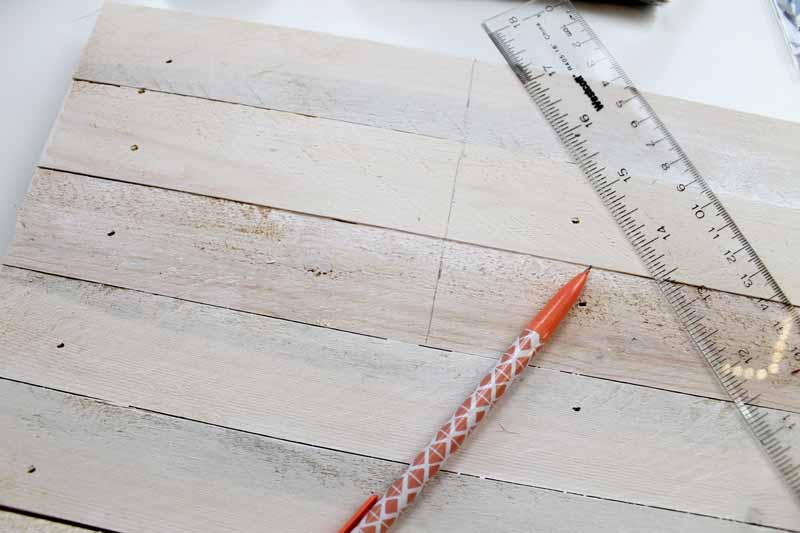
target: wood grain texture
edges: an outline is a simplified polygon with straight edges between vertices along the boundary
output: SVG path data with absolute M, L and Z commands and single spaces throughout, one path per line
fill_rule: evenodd
M 0 328 L 10 332 L 0 349 L 0 376 L 110 400 L 119 403 L 281 438 L 398 461 L 407 460 L 493 362 L 493 358 L 442 351 L 237 312 L 14 269 L 2 270 Z M 730 403 L 533 368 L 448 467 L 455 472 L 774 526 L 800 529 L 800 516 L 789 493 L 745 431 Z M 389 476 L 360 492 L 382 489 Z M 80 435 L 71 435 L 65 441 L 80 442 Z M 117 414 L 108 423 L 122 424 Z M 331 477 L 344 484 L 346 475 Z M 164 442 L 183 442 L 165 436 Z
M 403 465 L 305 446 L 109 404 L 0 380 L 0 427 L 12 445 L 0 448 L 0 500 L 19 503 L 27 508 L 43 510 L 111 529 L 143 531 L 279 531 L 283 532 L 334 531 L 364 496 L 401 471 Z M 395 527 L 396 532 L 455 531 L 470 533 L 493 531 L 501 518 L 506 532 L 550 531 L 554 532 L 597 531 L 610 533 L 615 531 L 650 532 L 656 523 L 660 532 L 765 533 L 771 529 L 710 518 L 451 474 L 444 472 L 426 487 L 426 493 Z M 40 465 L 34 475 L 23 473 L 30 461 Z
M 185 13 L 109 3 L 105 6 L 75 74 L 76 78 L 222 100 L 451 139 L 463 139 L 463 112 L 467 99 L 472 61 L 429 52 L 287 28 L 199 16 Z
M 534 360 L 537 366 L 722 399 L 727 397 L 669 308 L 662 304 L 659 289 L 648 279 L 594 269 L 580 303 Z M 435 308 L 426 345 L 481 354 L 494 354 L 504 349 L 537 309 L 546 304 L 555 288 L 580 271 L 581 267 L 524 255 L 455 243 L 446 243 L 444 252 Z M 759 320 L 760 309 L 753 299 L 715 292 L 714 296 L 727 311 L 716 324 L 730 334 L 727 340 L 733 345 L 746 345 L 748 339 L 738 332 L 742 323 Z M 757 403 L 800 413 L 800 391 L 793 375 L 781 380 L 774 380 Z
M 46 167 L 242 201 L 451 239 L 642 275 L 648 274 L 581 173 L 553 150 L 468 144 L 462 151 L 460 143 L 369 127 L 162 93 L 76 82 L 67 98 L 40 165 Z M 791 206 L 768 202 L 745 187 L 719 195 L 793 301 L 800 300 L 800 280 L 795 276 L 794 257 L 785 250 L 800 249 L 800 199 Z M 704 263 L 684 263 L 678 280 L 735 292 L 740 284 L 708 269 Z M 638 203 L 659 202 L 674 185 L 654 176 L 654 185 L 641 193 Z M 666 207 L 672 231 L 692 231 L 692 227 L 681 228 L 680 206 Z M 531 135 L 545 143 L 549 126 L 540 124 Z M 481 110 L 481 85 L 477 84 L 475 105 Z M 703 257 L 702 242 L 694 252 Z M 787 155 L 781 163 L 795 164 Z M 448 221 L 452 191 L 453 209 Z
M 501 515 L 508 531 L 690 531 L 764 531 L 745 522 L 800 531 L 798 508 L 727 402 L 646 279 L 641 268 L 533 105 L 505 67 L 313 33 L 113 4 L 105 8 L 76 75 L 74 83 L 41 165 L 116 181 L 46 170 L 37 171 L 7 263 L 77 280 L 7 268 L 0 269 L 0 414 L 0 504 L 119 530 L 333 530 L 370 491 L 381 490 L 438 425 L 558 283 L 579 269 L 573 263 L 599 265 L 584 299 L 554 343 L 542 352 L 527 377 L 449 467 L 460 475 L 443 475 L 398 527 L 399 531 L 492 531 Z M 789 251 L 800 246 L 800 194 L 789 178 L 800 163 L 795 143 L 800 126 L 660 97 L 649 98 L 714 186 L 792 299 L 800 294 Z M 800 412 L 798 387 L 783 382 L 759 399 L 765 405 Z M 720 296 L 729 300 L 732 326 L 756 314 L 747 298 Z M 8 380 L 100 398 L 117 406 Z M 130 292 L 78 279 L 138 289 Z
M 493 356 L 504 348 L 557 286 L 580 269 L 561 262 L 412 235 L 150 188 L 49 171 L 39 171 L 18 220 L 17 236 L 5 260 L 6 264 L 288 319 L 443 348 Z M 597 270 L 586 292 L 587 308 L 577 308 L 574 322 L 566 325 L 560 341 L 547 348 L 536 365 L 721 399 L 724 395 L 668 309 L 659 304 L 659 293 L 648 279 Z M 795 384 L 776 380 L 773 387 L 763 392 L 758 404 L 800 412 L 800 392 Z M 738 331 L 738 322 L 753 320 L 760 310 L 750 299 L 720 294 L 728 303 L 730 331 Z
M 153 92 L 140 93 L 135 89 L 76 82 L 68 95 L 40 165 L 80 173 L 157 186 L 437 236 L 445 234 L 452 188 L 461 147 L 460 143 L 341 122 Z
M 441 243 L 433 239 L 226 201 L 68 174 L 41 170 L 36 172 L 26 203 L 18 219 L 18 231 L 6 261 L 24 267 L 264 314 L 376 335 L 423 342 L 427 330 L 438 271 Z

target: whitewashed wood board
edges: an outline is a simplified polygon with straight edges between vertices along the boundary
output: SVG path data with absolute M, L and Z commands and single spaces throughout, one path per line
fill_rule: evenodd
M 198 16 L 193 14 L 106 3 L 75 74 L 75 78 L 228 101 L 451 139 L 462 139 L 464 114 L 473 61 L 424 51 L 288 28 Z
M 40 166 L 180 190 L 436 236 L 444 236 L 458 157 L 462 149 L 460 143 L 342 122 L 173 95 L 75 81 L 65 101 Z
M 12 331 L 0 351 L 4 377 L 103 398 L 118 403 L 294 441 L 396 461 L 408 460 L 493 363 L 493 358 L 430 349 L 134 292 L 6 268 L 0 317 L 23 317 L 15 326 L 0 319 L 0 327 Z M 787 528 L 800 526 L 800 514 L 777 476 L 746 433 L 731 403 L 534 368 L 448 467 L 456 472 L 606 498 Z
M 434 239 L 222 200 L 39 169 L 35 175 L 26 202 L 19 215 L 17 234 L 6 259 L 8 264 L 269 315 L 376 335 L 423 343 L 430 318 L 442 244 Z
M 504 66 L 471 60 L 305 31 L 108 3 L 74 76 L 78 79 L 157 90 L 321 116 L 459 140 L 464 139 L 463 115 L 469 102 L 466 138 L 470 144 L 487 144 L 522 151 L 531 151 L 552 160 L 566 161 L 564 152 L 512 73 Z M 800 124 L 715 107 L 651 94 L 646 95 L 701 169 L 711 177 L 720 191 L 779 205 L 798 207 L 800 190 L 793 186 L 792 176 L 800 161 L 795 141 L 800 135 Z M 407 120 L 427 127 L 397 127 Z M 484 38 L 476 25 L 476 38 Z M 321 91 L 329 91 L 326 98 L 320 99 Z
M 0 428 L 11 444 L 0 448 L 0 475 L 15 482 L 3 486 L 2 502 L 47 507 L 67 518 L 116 530 L 154 531 L 279 531 L 284 532 L 335 531 L 374 486 L 398 475 L 404 465 L 291 443 L 134 409 L 113 406 L 98 401 L 0 380 Z M 495 531 L 501 516 L 503 532 L 531 532 L 616 531 L 649 532 L 656 523 L 659 531 L 679 533 L 766 533 L 772 529 L 711 518 L 458 475 L 444 472 L 426 488 L 425 499 L 408 511 L 393 530 L 402 533 L 437 531 L 481 532 Z M 66 531 L 62 528 L 37 528 L 32 531 Z M 26 473 L 31 462 L 37 465 L 36 473 Z M 5 523 L 20 524 L 20 519 L 5 519 Z
M 152 188 L 42 170 L 35 177 L 27 201 L 19 215 L 17 236 L 5 261 L 11 265 L 339 329 L 492 356 L 507 345 L 559 284 L 580 270 L 575 265 L 471 245 L 444 242 L 425 237 Z M 578 307 L 558 342 L 546 348 L 539 366 L 718 398 L 725 396 L 648 279 L 597 270 L 586 292 L 586 307 Z M 793 383 L 781 382 L 758 400 L 764 405 L 800 411 L 800 392 Z M 730 322 L 751 319 L 759 309 L 750 299 L 718 294 L 730 301 Z
M 659 290 L 649 279 L 594 269 L 581 301 L 533 362 L 537 366 L 721 399 L 727 397 L 669 308 L 662 305 Z M 504 349 L 539 307 L 543 306 L 551 296 L 553 288 L 580 271 L 580 267 L 570 264 L 457 243 L 446 243 L 430 332 L 424 344 L 481 354 L 495 354 Z M 714 293 L 715 298 L 725 303 L 729 312 L 720 322 L 730 334 L 729 343 L 746 343 L 748 339 L 736 334 L 742 321 L 758 320 L 760 309 L 753 299 L 722 293 Z M 800 389 L 790 376 L 779 381 L 759 399 L 759 404 L 800 413 Z
M 0 269 L 0 432 L 11 446 L 0 446 L 0 505 L 119 530 L 253 530 L 275 523 L 281 532 L 335 529 L 368 492 L 383 488 L 559 283 L 587 263 L 598 265 L 583 301 L 519 387 L 449 468 L 467 475 L 444 474 L 396 528 L 400 531 L 487 531 L 505 516 L 504 530 L 697 531 L 765 531 L 754 524 L 800 531 L 798 508 L 704 368 L 589 190 L 513 77 L 500 66 L 333 36 L 108 3 L 89 44 L 44 155 L 36 175 L 6 264 L 22 267 Z M 661 97 L 650 97 L 794 299 L 800 292 L 790 254 L 800 243 L 800 195 L 789 178 L 800 163 L 795 143 L 800 126 Z M 771 407 L 800 410 L 797 388 L 785 382 L 761 400 Z M 747 298 L 728 296 L 734 322 L 752 315 Z

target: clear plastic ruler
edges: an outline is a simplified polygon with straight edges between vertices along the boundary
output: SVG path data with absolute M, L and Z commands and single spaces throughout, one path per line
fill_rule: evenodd
M 800 315 L 694 164 L 603 44 L 570 2 L 535 0 L 486 21 L 483 26 L 612 216 L 665 296 L 665 304 L 670 306 L 758 441 L 795 494 L 800 497 L 800 349 Z

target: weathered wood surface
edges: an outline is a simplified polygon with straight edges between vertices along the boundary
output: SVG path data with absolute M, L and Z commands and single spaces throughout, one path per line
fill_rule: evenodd
M 366 41 L 286 28 L 109 3 L 105 6 L 75 74 L 75 78 L 222 100 L 451 139 L 463 139 L 464 109 L 468 96 L 472 60 Z
M 492 358 L 437 350 L 274 319 L 14 269 L 3 270 L 0 317 L 18 317 L 15 322 L 0 318 L 0 328 L 10 332 L 0 350 L 1 376 L 106 399 L 113 402 L 276 437 L 396 461 L 407 461 L 493 362 Z M 730 403 L 534 368 L 448 467 L 452 471 L 524 484 L 780 527 L 800 527 L 800 513 L 761 453 L 743 431 L 737 414 Z
M 151 188 L 50 171 L 39 171 L 18 220 L 18 231 L 5 262 L 10 265 L 350 331 L 492 356 L 504 349 L 558 284 L 576 273 L 580 267 L 566 263 L 402 233 Z M 724 395 L 668 309 L 659 304 L 661 298 L 649 279 L 597 270 L 586 292 L 586 307 L 580 307 L 536 365 L 718 398 Z M 776 382 L 774 388 L 764 392 L 759 404 L 800 412 L 800 392 L 794 384 Z M 729 301 L 730 323 L 755 318 L 760 308 L 747 298 L 718 294 Z
M 431 313 L 434 286 L 437 278 L 441 244 L 434 239 L 233 202 L 55 172 L 39 170 L 36 175 L 18 222 L 18 233 L 6 260 L 9 264 L 253 312 L 376 335 L 423 343 Z
M 1 503 L 50 508 L 65 518 L 121 531 L 279 531 L 284 532 L 335 531 L 369 492 L 399 473 L 404 465 L 292 443 L 134 409 L 113 406 L 98 401 L 0 380 L 0 428 L 9 445 L 0 447 Z M 484 532 L 497 530 L 499 518 L 504 532 L 555 531 L 651 531 L 654 523 L 661 532 L 764 533 L 773 530 L 751 525 L 464 476 L 444 472 L 426 488 L 424 503 L 411 508 L 393 530 L 402 533 L 436 531 Z M 36 473 L 27 474 L 29 464 L 37 465 Z
M 662 304 L 660 291 L 649 279 L 594 269 L 581 302 L 533 362 L 537 366 L 716 398 L 727 398 L 669 308 Z M 446 243 L 444 251 L 435 307 L 429 335 L 424 344 L 481 354 L 497 354 L 519 332 L 535 310 L 546 303 L 555 287 L 578 272 L 581 268 L 566 263 L 457 243 Z M 714 298 L 725 303 L 728 313 L 717 322 L 729 335 L 728 342 L 744 346 L 748 341 L 738 324 L 759 319 L 760 308 L 753 299 L 722 293 L 714 293 Z M 790 376 L 774 382 L 757 402 L 762 405 L 800 412 L 800 389 Z
M 174 189 L 437 236 L 444 236 L 458 157 L 462 149 L 460 143 L 377 128 L 162 93 L 76 82 L 65 102 L 40 166 Z
M 471 386 L 557 284 L 585 264 L 598 264 L 584 301 L 513 394 L 449 468 L 467 475 L 444 474 L 397 527 L 398 531 L 489 531 L 504 517 L 503 531 L 692 531 L 765 531 L 745 522 L 800 531 L 800 517 L 795 504 L 666 310 L 632 254 L 527 97 L 504 67 L 301 31 L 110 4 L 100 18 L 64 107 L 40 165 L 70 172 L 38 170 L 6 264 L 0 274 L 0 504 L 120 530 L 251 530 L 274 524 L 281 531 L 334 530 L 369 491 L 381 490 Z M 789 251 L 800 245 L 800 194 L 789 178 L 800 163 L 794 144 L 799 125 L 653 96 L 655 107 L 704 172 L 792 298 L 800 294 Z M 800 411 L 800 391 L 784 382 L 759 400 L 769 407 Z M 728 297 L 734 323 L 757 312 L 747 298 Z M 74 394 L 106 399 L 112 406 Z
M 464 139 L 463 116 L 469 96 L 468 143 L 505 147 L 515 151 L 531 151 L 548 159 L 565 161 L 564 151 L 506 66 L 476 62 L 473 69 L 470 60 L 304 31 L 110 3 L 105 7 L 75 75 L 77 79 L 145 88 L 345 120 L 459 140 Z M 794 142 L 800 134 L 800 124 L 782 121 L 657 95 L 648 95 L 658 112 L 697 162 L 723 191 L 780 205 L 798 206 L 800 195 L 791 178 L 800 158 Z
M 575 166 L 568 164 L 563 149 L 524 91 L 505 66 L 476 62 L 472 69 L 465 60 L 436 56 L 416 49 L 383 56 L 385 46 L 316 34 L 199 17 L 167 14 L 144 8 L 113 6 L 105 12 L 77 72 L 78 79 L 159 90 L 238 103 L 253 104 L 273 108 L 336 118 L 342 105 L 362 90 L 361 81 L 382 94 L 369 105 L 370 117 L 348 115 L 348 120 L 391 128 L 400 102 L 410 117 L 431 112 L 418 88 L 437 86 L 438 103 L 456 126 L 441 136 L 474 145 L 457 180 L 453 216 L 448 235 L 458 240 L 644 275 L 645 271 Z M 657 111 L 706 176 L 793 301 L 800 301 L 800 282 L 793 274 L 792 255 L 784 250 L 800 248 L 800 193 L 791 178 L 800 161 L 794 140 L 800 137 L 799 124 L 649 94 Z M 293 89 L 288 104 L 285 95 L 253 95 L 254 68 L 278 53 L 284 54 L 282 61 L 270 61 L 268 86 Z M 308 53 L 326 57 L 318 44 L 326 40 L 341 64 L 332 68 L 326 60 L 311 84 L 307 78 Z M 78 172 L 95 175 L 91 166 L 97 147 L 90 143 L 69 158 L 81 162 Z M 692 272 L 689 264 L 680 270 L 691 273 L 683 281 L 715 287 L 723 277 L 707 275 L 702 267 Z M 359 81 L 340 85 L 319 111 L 316 92 L 333 78 Z M 116 163 L 120 179 L 145 179 L 157 185 L 160 178 L 144 178 L 124 158 Z M 134 128 L 130 133 L 154 140 L 174 120 L 166 115 L 145 132 Z M 401 65 L 419 65 L 414 71 L 379 77 L 391 59 Z M 227 33 L 243 37 L 221 39 L 216 46 L 198 42 L 198 34 L 219 35 L 227 24 Z M 116 148 L 129 132 L 127 120 L 121 122 L 117 133 L 110 136 Z M 202 134 L 213 136 L 217 124 L 213 117 L 199 123 Z M 435 186 L 450 180 L 452 173 L 427 183 L 436 199 L 442 192 Z M 175 162 L 192 154 L 192 143 L 176 147 Z M 161 57 L 179 49 L 186 58 L 168 63 Z M 401 97 L 385 88 L 389 81 L 403 85 Z M 63 168 L 56 157 L 45 159 L 56 168 Z M 423 133 L 425 128 L 404 127 L 404 131 Z M 283 44 L 265 48 L 278 35 Z M 310 201 L 308 209 L 326 216 Z M 575 215 L 584 221 L 577 226 L 570 223 Z M 424 150 L 417 155 L 423 161 L 430 159 Z M 635 160 L 643 154 L 625 152 Z M 433 78 L 420 76 L 428 68 Z M 356 203 L 358 217 L 366 215 Z

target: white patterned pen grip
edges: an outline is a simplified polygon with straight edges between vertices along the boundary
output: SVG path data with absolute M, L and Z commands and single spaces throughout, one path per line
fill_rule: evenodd
M 505 393 L 518 376 L 522 374 L 540 343 L 539 335 L 536 331 L 526 330 L 507 350 L 492 370 L 485 375 L 471 395 L 461 404 L 449 420 L 441 427 L 428 445 L 415 457 L 402 476 L 393 483 L 386 492 L 373 506 L 352 532 L 357 533 L 384 533 L 394 523 L 403 509 L 411 504 L 422 490 L 426 482 L 436 474 L 450 457 L 457 452 L 467 437 L 487 415 L 494 405 Z

